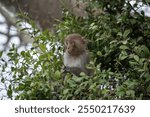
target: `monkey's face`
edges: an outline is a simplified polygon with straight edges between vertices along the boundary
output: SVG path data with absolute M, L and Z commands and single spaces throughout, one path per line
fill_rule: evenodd
M 71 42 L 67 41 L 65 45 L 65 51 L 69 53 L 70 55 L 74 55 L 75 56 L 79 55 L 79 50 L 75 43 L 76 42 Z
M 67 36 L 67 38 L 65 40 L 65 52 L 69 53 L 69 54 L 74 56 L 78 56 L 85 52 L 86 48 L 86 43 L 84 39 L 83 40 L 82 36 L 75 34 L 74 34 Z

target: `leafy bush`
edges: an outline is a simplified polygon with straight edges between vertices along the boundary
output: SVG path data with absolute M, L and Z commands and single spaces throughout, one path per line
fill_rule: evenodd
M 13 93 L 16 93 L 15 99 L 150 99 L 150 18 L 146 16 L 142 10 L 140 13 L 133 9 L 138 8 L 138 3 L 134 4 L 134 7 L 126 0 L 109 1 L 105 0 L 94 0 L 96 1 L 89 2 L 89 6 L 87 7 L 88 17 L 86 18 L 78 18 L 67 12 L 64 13 L 63 23 L 62 21 L 56 28 L 56 33 L 52 35 L 49 31 L 45 31 L 38 36 L 35 35 L 35 41 L 31 50 L 22 51 L 21 53 L 18 53 L 16 48 L 14 47 L 9 51 L 8 55 L 13 65 L 11 69 L 13 76 L 11 83 L 8 90 L 8 95 L 11 99 Z M 94 76 L 87 76 L 83 74 L 79 77 L 73 76 L 70 74 L 66 74 L 65 78 L 62 71 L 63 61 L 62 63 L 63 40 L 66 35 L 72 33 L 79 33 L 87 38 L 89 42 L 88 47 L 91 53 L 92 62 L 88 65 L 94 70 Z M 93 15 L 93 8 L 101 9 L 100 15 Z M 143 4 L 149 4 L 148 1 L 143 1 Z M 37 51 L 40 50 L 40 53 Z

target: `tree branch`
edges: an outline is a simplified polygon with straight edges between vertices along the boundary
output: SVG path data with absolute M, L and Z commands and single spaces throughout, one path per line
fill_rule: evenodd
M 9 24 L 14 26 L 15 27 L 16 27 L 18 33 L 18 37 L 19 36 L 21 41 L 26 44 L 28 43 L 32 43 L 33 41 L 33 40 L 26 31 L 19 31 L 23 28 L 18 24 L 16 23 L 17 21 L 16 17 L 8 11 L 7 10 L 4 5 L 3 6 L 0 2 L 0 13 L 4 16 L 6 20 Z M 8 39 L 10 39 L 9 37 Z

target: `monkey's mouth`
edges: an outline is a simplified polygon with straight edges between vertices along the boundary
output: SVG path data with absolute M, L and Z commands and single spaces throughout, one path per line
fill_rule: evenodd
M 68 55 L 73 55 L 72 51 L 67 51 Z

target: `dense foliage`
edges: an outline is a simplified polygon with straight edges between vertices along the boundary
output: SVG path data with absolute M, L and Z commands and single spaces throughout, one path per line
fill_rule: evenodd
M 15 99 L 150 99 L 150 18 L 146 16 L 143 11 L 137 12 L 136 8 L 137 9 L 140 7 L 138 2 L 132 6 L 128 0 L 117 0 L 113 1 L 103 0 L 90 0 L 93 2 L 89 2 L 87 9 L 88 17 L 84 18 L 78 18 L 67 12 L 68 11 L 64 12 L 64 16 L 63 20 L 56 28 L 56 33 L 52 35 L 49 31 L 45 31 L 38 35 L 36 31 L 31 34 L 35 39 L 33 46 L 30 50 L 23 51 L 19 53 L 17 49 L 13 45 L 13 48 L 9 51 L 8 55 L 10 59 L 9 61 L 13 64 L 11 67 L 11 73 L 13 77 L 7 91 L 8 96 L 12 99 L 12 94 L 15 93 Z M 70 74 L 63 74 L 62 68 L 63 64 L 62 59 L 63 46 L 62 46 L 64 37 L 71 33 L 79 33 L 87 38 L 89 43 L 88 45 L 91 55 L 91 61 L 88 67 L 92 68 L 94 71 L 94 76 L 87 76 L 83 74 L 79 77 L 73 76 Z M 148 5 L 149 0 L 144 0 L 141 4 Z M 5 71 L 7 67 L 7 63 L 3 67 L 3 71 Z M 5 78 L 3 77 L 1 81 L 5 83 Z M 99 10 L 98 14 L 94 13 Z

